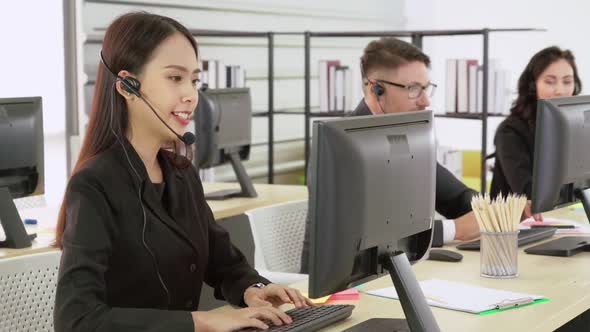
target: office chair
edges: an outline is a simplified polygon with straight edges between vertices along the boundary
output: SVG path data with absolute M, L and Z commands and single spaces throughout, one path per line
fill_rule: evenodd
M 249 220 L 254 240 L 255 250 L 254 260 L 256 268 L 261 275 L 277 284 L 287 285 L 308 279 L 306 274 L 299 274 L 307 213 L 307 200 L 301 200 L 254 209 L 246 212 Z
M 58 273 L 61 255 L 61 251 L 55 250 L 48 252 L 19 256 L 12 258 L 0 259 L 0 331 L 18 332 L 23 331 L 54 331 L 53 324 L 53 313 Z

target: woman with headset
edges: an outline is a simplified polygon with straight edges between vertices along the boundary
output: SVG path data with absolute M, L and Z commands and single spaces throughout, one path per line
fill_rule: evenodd
M 201 182 L 189 159 L 194 134 L 184 133 L 199 100 L 196 87 L 199 72 L 197 44 L 188 30 L 173 19 L 146 13 L 130 13 L 115 19 L 105 33 L 91 114 L 79 158 L 69 181 L 58 219 L 56 246 L 63 250 L 57 288 L 54 321 L 56 331 L 229 331 L 245 327 L 269 328 L 262 320 L 269 320 L 278 325 L 290 323 L 292 319 L 276 307 L 284 303 L 293 303 L 297 308 L 312 304 L 296 290 L 273 284 L 259 275 L 248 263 L 240 251 L 232 245 L 227 232 L 216 223 L 205 200 Z M 222 313 L 197 311 L 203 281 L 215 288 L 216 297 L 246 308 Z
M 576 95 L 580 93 L 582 86 L 578 73 L 574 57 L 571 51 L 552 46 L 541 50 L 532 57 L 518 80 L 518 96 L 512 107 L 510 116 L 501 123 L 496 132 L 494 142 L 496 147 L 495 160 L 491 190 L 492 198 L 500 194 L 505 196 L 510 193 L 522 194 L 531 200 L 534 148 L 535 126 L 537 107 L 537 100 Z M 542 220 L 541 215 L 531 215 L 530 203 L 525 209 L 524 217 L 532 216 L 537 220 Z

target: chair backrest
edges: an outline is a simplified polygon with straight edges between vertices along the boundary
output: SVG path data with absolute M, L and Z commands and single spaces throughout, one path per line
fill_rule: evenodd
M 58 273 L 61 255 L 61 251 L 53 250 L 49 252 L 19 256 L 12 258 L 0 259 L 0 331 L 18 332 L 23 331 L 54 331 L 53 324 L 53 312 Z
M 255 267 L 258 269 L 281 272 L 299 273 L 301 256 L 302 251 L 307 213 L 307 200 L 301 200 L 254 209 L 246 212 L 249 218 L 255 245 Z

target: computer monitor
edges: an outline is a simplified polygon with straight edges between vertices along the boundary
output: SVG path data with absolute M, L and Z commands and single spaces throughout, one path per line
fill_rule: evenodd
M 33 195 L 44 194 L 43 124 L 42 117 L 42 106 L 41 97 L 29 97 L 25 98 L 6 98 L 0 99 L 0 157 L 0 197 L 0 222 L 7 240 L 0 242 L 0 247 L 22 248 L 31 246 L 31 240 L 35 235 L 28 236 L 14 203 L 12 199 Z
M 582 201 L 586 215 L 590 218 L 590 155 L 586 152 L 590 144 L 590 96 L 575 96 L 542 100 L 537 101 L 537 114 L 535 128 L 535 139 L 532 187 L 532 211 L 536 214 Z M 588 241 L 589 237 L 583 237 L 577 242 L 562 242 L 567 246 L 562 248 L 566 252 L 572 252 L 567 243 L 579 246 L 580 242 Z M 559 251 L 552 250 L 543 252 L 536 247 L 525 250 L 529 253 L 550 254 L 550 251 L 559 256 Z
M 252 113 L 250 92 L 249 88 L 228 88 L 224 89 L 204 89 L 200 91 L 200 97 L 195 118 L 196 135 L 197 139 L 195 165 L 199 168 L 208 168 L 218 166 L 230 161 L 242 190 L 225 190 L 206 194 L 206 199 L 225 199 L 231 197 L 256 197 L 257 193 L 241 161 L 249 159 L 251 139 L 251 119 Z
M 310 247 L 309 260 L 309 295 L 314 298 L 321 297 L 376 278 L 386 273 L 390 274 L 401 301 L 407 320 L 388 320 L 387 331 L 410 326 L 412 331 L 439 331 L 438 326 L 410 267 L 410 262 L 416 262 L 424 257 L 430 247 L 435 206 L 435 183 L 436 161 L 432 111 L 323 120 L 314 121 L 309 184 Z M 379 330 L 380 323 L 362 327 L 367 330 Z
M 537 212 L 544 212 L 578 202 L 582 202 L 587 215 L 590 215 L 590 155 L 586 152 L 590 144 L 590 96 L 575 96 L 570 97 L 541 100 L 537 102 L 537 114 L 535 134 L 535 149 L 533 169 L 532 198 L 532 211 Z

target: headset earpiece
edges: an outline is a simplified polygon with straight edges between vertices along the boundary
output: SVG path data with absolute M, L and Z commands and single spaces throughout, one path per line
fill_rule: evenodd
M 374 82 L 372 88 L 373 93 L 378 97 L 382 96 L 385 92 L 385 90 L 383 86 L 377 82 Z
M 137 97 L 141 97 L 140 90 L 140 86 L 141 86 L 140 82 L 136 79 L 132 77 L 127 77 L 121 78 L 123 77 L 118 76 L 120 83 L 121 81 L 121 86 L 123 90 L 129 93 L 136 95 Z
M 141 97 L 140 90 L 140 82 L 136 79 L 132 77 L 122 77 L 116 74 L 110 67 L 105 60 L 101 49 L 100 54 L 100 59 L 103 64 L 110 73 L 115 76 L 117 80 L 121 82 L 121 86 L 123 90 L 129 93 L 136 95 L 137 97 Z

